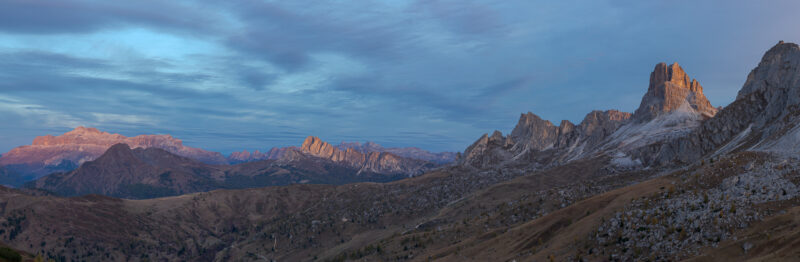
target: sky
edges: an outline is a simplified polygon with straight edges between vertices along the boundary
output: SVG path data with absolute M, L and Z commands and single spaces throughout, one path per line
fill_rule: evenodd
M 433 151 L 461 151 L 483 134 L 496 130 L 509 133 L 522 113 L 530 111 L 557 124 L 564 118 L 578 124 L 589 111 L 613 109 L 634 112 L 647 88 L 650 73 L 658 62 L 678 62 L 690 76 L 699 80 L 713 106 L 729 105 L 765 51 L 779 41 L 800 42 L 797 17 L 800 1 L 784 0 L 762 1 L 604 1 L 506 1 L 437 0 L 403 1 L 327 1 L 305 0 L 279 1 L 144 0 L 130 1 L 79 0 L 5 0 L 0 3 L 0 153 L 31 142 L 35 136 L 63 133 L 81 125 L 130 136 L 142 134 L 170 134 L 184 141 L 186 145 L 226 153 L 300 144 L 310 134 L 333 143 L 344 141 L 373 141 L 386 146 L 414 146 Z

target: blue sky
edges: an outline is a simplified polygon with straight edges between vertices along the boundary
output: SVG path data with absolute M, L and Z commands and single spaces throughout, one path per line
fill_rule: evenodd
M 309 134 L 331 142 L 371 140 L 387 146 L 415 146 L 434 151 L 461 151 L 481 135 L 496 129 L 509 133 L 521 113 L 530 111 L 556 123 L 564 118 L 577 123 L 591 110 L 617 109 L 632 112 L 646 90 L 650 73 L 657 62 L 679 62 L 690 76 L 698 79 L 714 106 L 730 104 L 751 69 L 756 66 L 762 54 L 779 40 L 800 42 L 796 13 L 800 8 L 799 1 L 437 1 L 209 1 L 168 1 L 8 0 L 0 3 L 0 124 L 0 152 L 31 142 L 36 135 L 59 134 L 81 125 L 130 136 L 140 134 L 173 134 L 188 145 L 226 153 L 299 144 Z

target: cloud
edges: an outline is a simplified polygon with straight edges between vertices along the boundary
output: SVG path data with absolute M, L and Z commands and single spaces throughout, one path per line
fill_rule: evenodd
M 37 0 L 9 0 L 3 2 L 3 7 L 0 11 L 0 31 L 13 33 L 34 34 L 85 33 L 110 28 L 134 25 L 154 26 L 160 28 L 196 31 L 202 27 L 217 24 L 218 18 L 214 13 L 205 11 L 182 1 L 159 1 L 147 0 L 132 2 L 116 2 L 85 0 L 65 0 L 59 1 Z
M 158 121 L 152 118 L 145 116 L 118 114 L 95 112 L 91 114 L 98 125 L 115 124 L 119 124 L 137 126 L 156 126 L 160 123 Z
M 738 1 L 725 1 L 727 8 L 717 8 L 721 2 L 563 1 L 550 3 L 494 1 L 336 1 L 180 1 L 9 0 L 0 9 L 0 97 L 5 98 L 0 110 L 8 113 L 0 117 L 9 126 L 20 126 L 19 131 L 2 128 L 4 137 L 17 137 L 26 142 L 43 132 L 62 132 L 71 125 L 92 125 L 122 134 L 169 133 L 193 145 L 228 152 L 244 148 L 265 150 L 272 146 L 297 144 L 307 135 L 317 135 L 329 140 L 374 140 L 386 145 L 417 146 L 434 150 L 462 150 L 481 134 L 496 129 L 509 132 L 521 112 L 532 111 L 553 122 L 566 119 L 578 122 L 591 110 L 614 108 L 631 111 L 637 107 L 654 63 L 679 61 L 691 76 L 698 78 L 715 106 L 728 103 L 764 51 L 778 40 L 799 41 L 800 36 L 791 25 L 799 3 L 779 0 L 767 5 Z M 0 143 L 0 152 L 11 146 Z

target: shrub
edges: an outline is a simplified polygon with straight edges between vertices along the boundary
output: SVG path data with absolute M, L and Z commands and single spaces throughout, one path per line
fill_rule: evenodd
M 10 248 L 6 247 L 0 247 L 0 258 L 10 262 L 18 262 L 22 260 L 22 258 L 20 254 L 16 251 Z

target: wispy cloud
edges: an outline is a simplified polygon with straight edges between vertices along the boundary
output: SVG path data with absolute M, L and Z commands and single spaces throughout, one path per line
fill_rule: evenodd
M 24 123 L 14 123 L 17 124 L 22 124 L 30 126 L 35 125 L 43 126 L 45 128 L 61 128 L 77 126 L 84 122 L 84 121 L 71 115 L 52 110 L 45 106 L 28 102 L 8 96 L 4 96 L 0 95 L 0 112 L 4 112 L 4 114 L 9 114 L 16 115 L 18 120 Z

